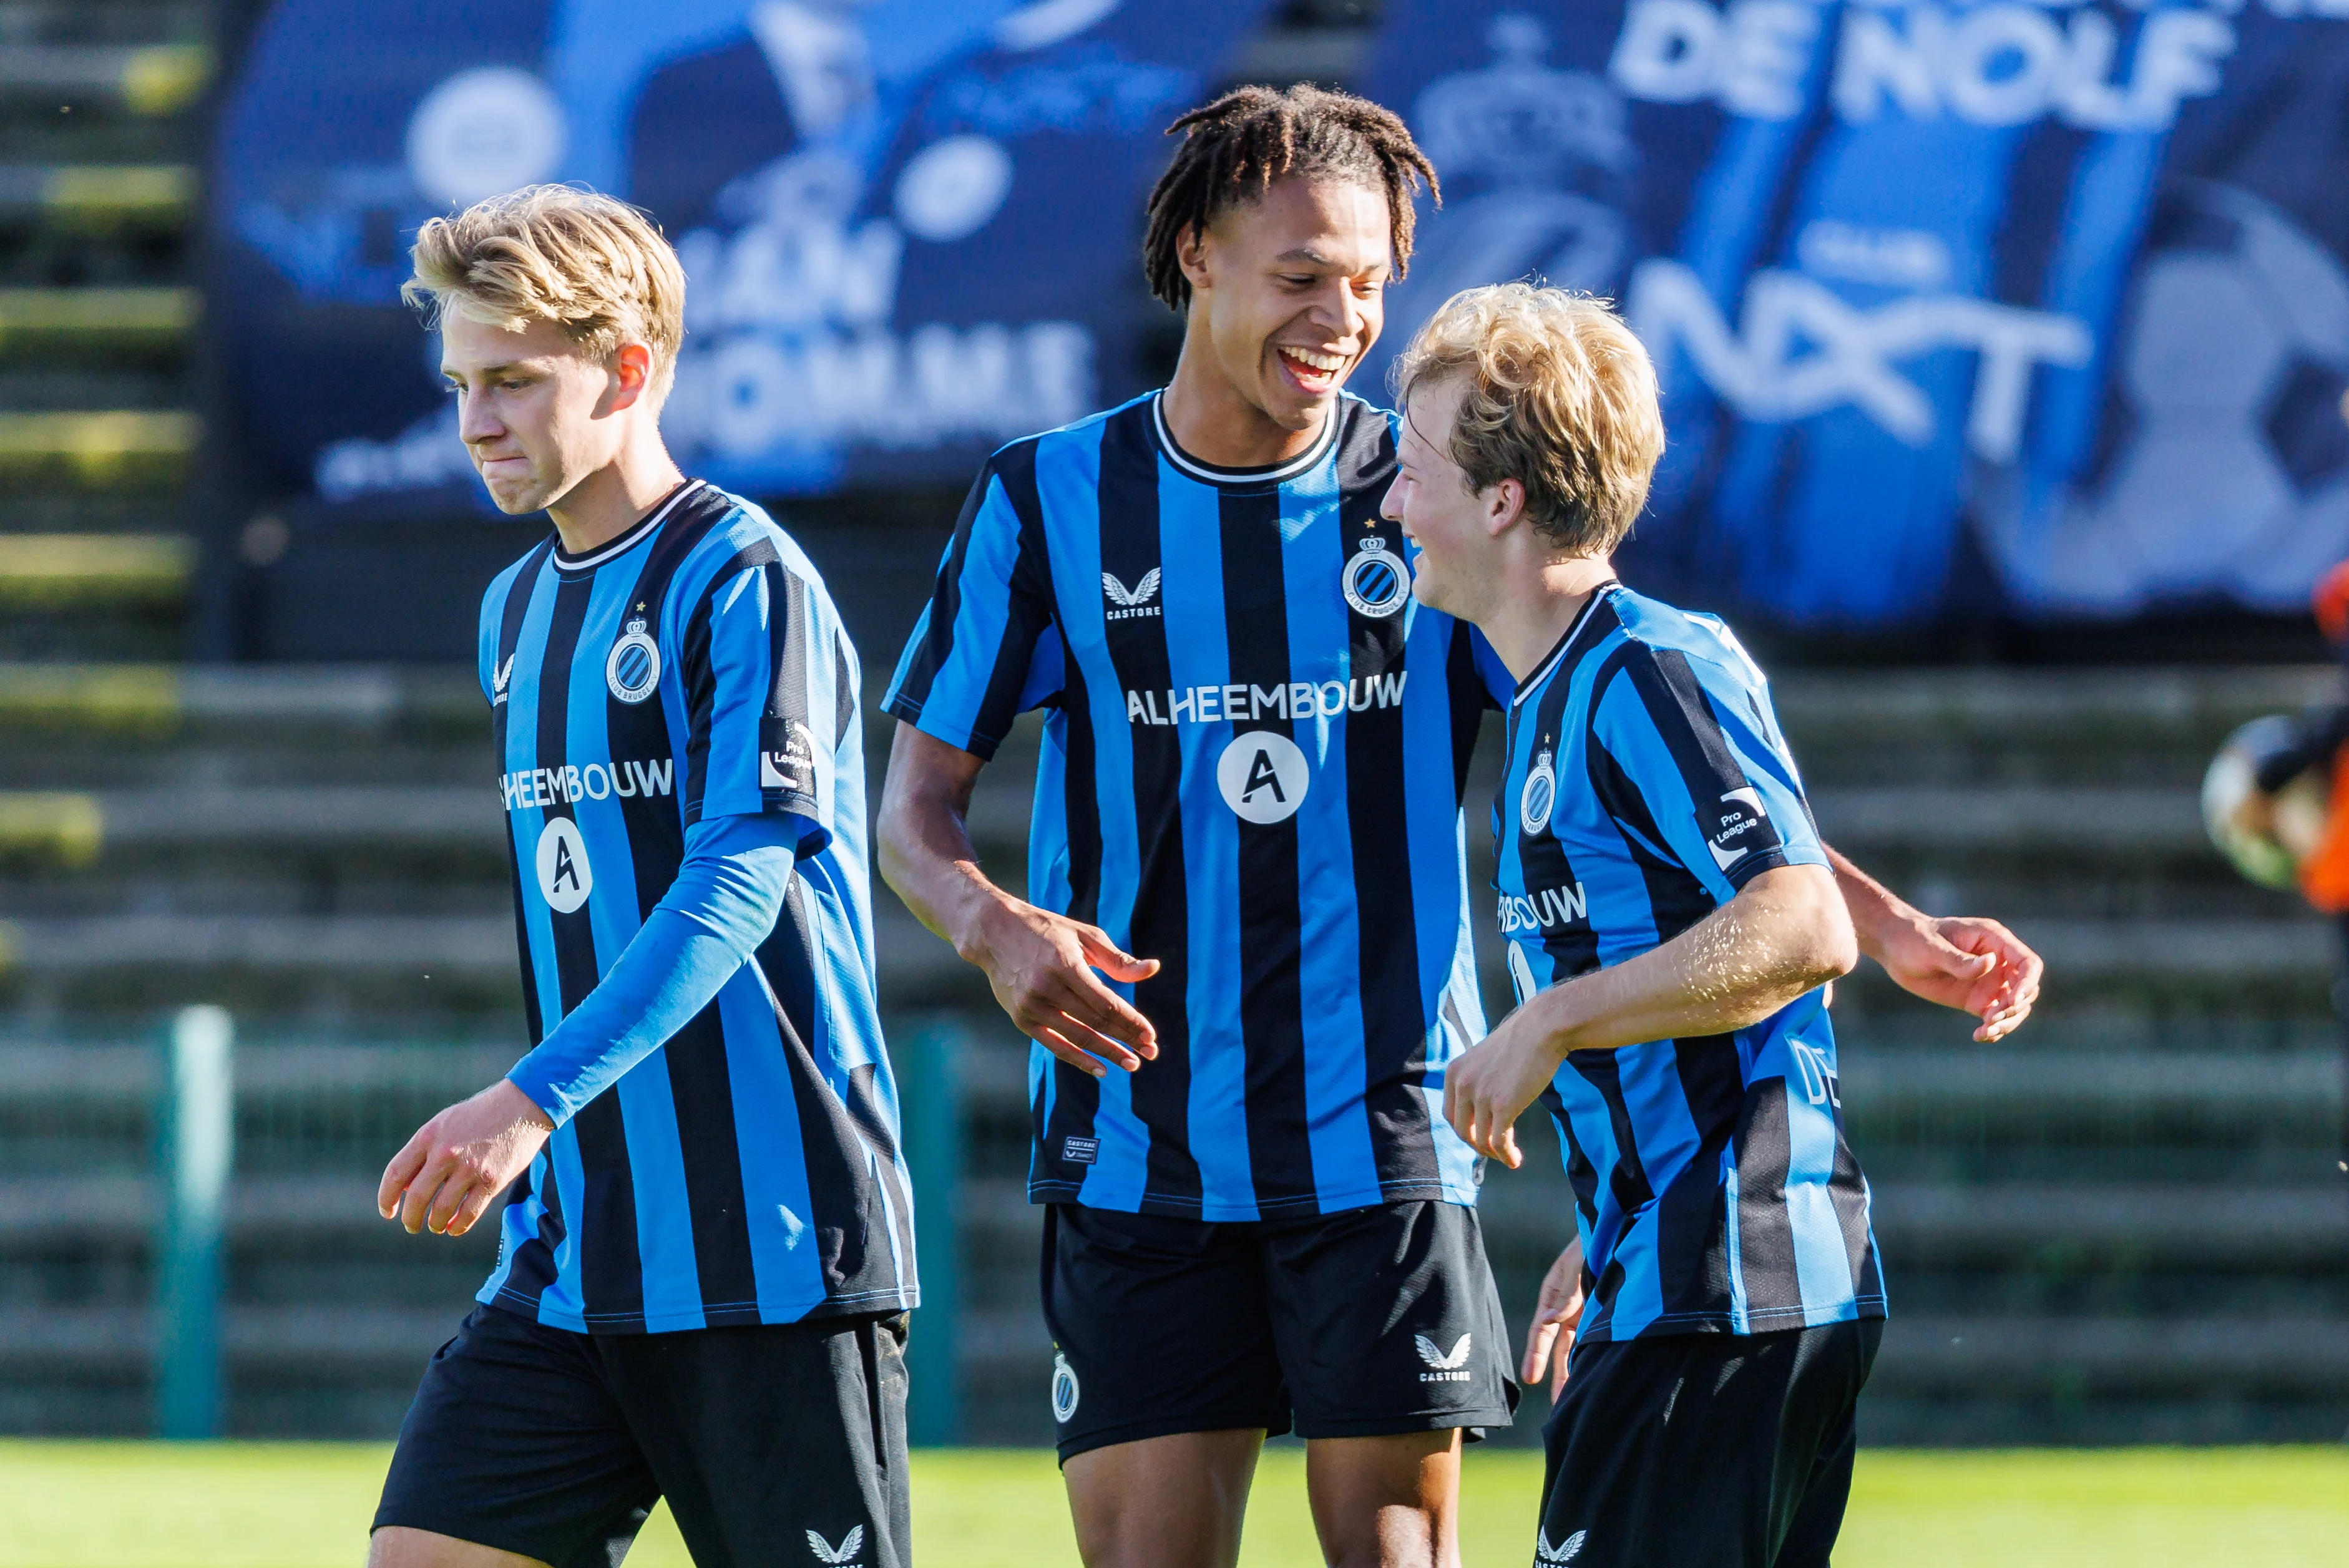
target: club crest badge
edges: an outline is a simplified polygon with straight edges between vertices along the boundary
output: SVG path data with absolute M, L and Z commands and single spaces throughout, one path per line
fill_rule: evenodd
M 1341 574 L 1341 588 L 1348 602 L 1357 613 L 1375 618 L 1389 618 L 1400 612 L 1410 596 L 1410 573 L 1405 562 L 1378 534 L 1366 536 L 1357 552 L 1349 560 Z
M 1534 766 L 1526 777 L 1520 794 L 1520 823 L 1525 833 L 1529 836 L 1540 834 L 1548 824 L 1556 800 L 1557 782 L 1550 748 L 1546 747 L 1537 754 Z
M 624 703 L 636 704 L 646 700 L 657 688 L 661 670 L 661 656 L 656 639 L 648 633 L 646 616 L 639 614 L 629 620 L 624 634 L 614 644 L 606 662 L 607 686 L 614 696 Z

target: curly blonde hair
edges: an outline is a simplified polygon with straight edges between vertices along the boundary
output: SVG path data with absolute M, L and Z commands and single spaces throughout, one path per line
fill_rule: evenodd
M 1447 453 L 1477 492 L 1504 479 L 1516 479 L 1526 490 L 1525 511 L 1541 536 L 1566 555 L 1598 556 L 1609 553 L 1629 535 L 1642 508 L 1665 441 L 1655 373 L 1647 350 L 1607 302 L 1591 295 L 1519 283 L 1475 287 L 1454 295 L 1422 326 L 1395 363 L 1392 377 L 1400 402 L 1407 404 L 1415 390 L 1464 377 L 1465 381 Z
M 684 329 L 685 273 L 672 248 L 645 212 L 614 198 L 572 186 L 540 183 L 479 201 L 452 218 L 436 217 L 422 225 L 411 252 L 413 275 L 400 290 L 403 301 L 422 310 L 434 327 L 449 311 L 485 325 L 518 331 L 535 319 L 554 322 L 588 357 L 607 363 L 625 342 L 642 341 L 651 351 L 650 397 L 656 408 L 667 393 Z

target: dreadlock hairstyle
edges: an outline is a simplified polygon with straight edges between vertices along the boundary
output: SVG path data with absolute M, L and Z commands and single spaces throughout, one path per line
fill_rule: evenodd
M 1282 90 L 1258 86 L 1242 87 L 1177 119 L 1165 133 L 1185 138 L 1149 198 L 1144 262 L 1153 294 L 1178 313 L 1187 307 L 1192 289 L 1181 268 L 1178 248 L 1183 236 L 1195 229 L 1203 231 L 1223 210 L 1261 198 L 1276 179 L 1351 180 L 1384 193 L 1391 222 L 1396 277 L 1406 276 L 1413 242 L 1415 194 L 1423 180 L 1440 206 L 1441 194 L 1434 168 L 1396 114 L 1365 98 L 1302 85 Z

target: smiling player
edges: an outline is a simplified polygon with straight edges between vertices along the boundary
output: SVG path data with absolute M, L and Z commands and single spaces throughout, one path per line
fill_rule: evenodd
M 1080 1547 L 1092 1565 L 1229 1563 L 1259 1445 L 1292 1425 L 1308 1441 L 1310 1497 L 1325 1552 L 1343 1563 L 1451 1562 L 1460 1431 L 1506 1422 L 1514 1401 L 1500 1310 L 1475 1224 L 1475 1160 L 1439 1115 L 1444 1065 L 1484 1033 L 1464 917 L 1459 783 L 1487 695 L 1464 627 L 1410 604 L 1402 531 L 1375 514 L 1394 460 L 1390 417 L 1339 391 L 1379 333 L 1382 288 L 1410 256 L 1413 191 L 1433 173 L 1396 118 L 1364 100 L 1304 88 L 1239 90 L 1176 122 L 1185 142 L 1152 196 L 1145 265 L 1156 295 L 1188 317 L 1180 364 L 1165 390 L 998 452 L 979 476 L 886 703 L 900 720 L 881 818 L 882 871 L 916 913 L 981 969 L 1036 1049 L 1031 1195 L 1045 1205 L 1045 1310 L 1059 1349 L 1053 1403 Z M 1048 717 L 1025 901 L 981 874 L 962 822 L 975 777 L 1025 707 Z
M 1556 1117 L 1578 1207 L 1569 1301 L 1547 1304 L 1579 1320 L 1572 1377 L 1550 1419 L 1537 1561 L 1725 1568 L 1826 1568 L 1852 1475 L 1855 1402 L 1875 1357 L 1886 1305 L 1864 1181 L 1842 1133 L 1824 986 L 1857 962 L 1857 936 L 1757 671 L 1723 624 L 1646 599 L 1616 581 L 1608 560 L 1641 509 L 1665 439 L 1648 354 L 1619 319 L 1588 297 L 1518 284 L 1465 291 L 1433 315 L 1396 364 L 1405 412 L 1400 472 L 1385 505 L 1418 545 L 1414 595 L 1477 624 L 1514 676 L 1505 781 L 1495 811 L 1503 932 L 1519 1007 L 1450 1069 L 1448 1119 L 1478 1151 L 1518 1164 L 1512 1122 L 1538 1095 Z
M 1484 1033 L 1467 918 L 1462 791 L 1481 716 L 1513 683 L 1467 627 L 1412 600 L 1402 530 L 1378 514 L 1395 467 L 1394 418 L 1341 390 L 1380 333 L 1384 289 L 1410 261 L 1415 189 L 1434 173 L 1394 115 L 1344 94 L 1238 89 L 1175 123 L 1185 141 L 1152 195 L 1144 264 L 1156 296 L 1186 317 L 1180 362 L 1164 390 L 997 452 L 974 486 L 885 703 L 899 720 L 880 820 L 881 870 L 915 913 L 986 974 L 1003 1008 L 1033 1040 L 1030 1195 L 1045 1211 L 1043 1306 L 1059 1350 L 1051 1396 L 1080 1548 L 1092 1568 L 1211 1568 L 1236 1561 L 1249 1480 L 1265 1435 L 1294 1429 L 1307 1439 L 1309 1498 L 1326 1556 L 1344 1564 L 1453 1564 L 1461 1432 L 1507 1421 L 1516 1391 L 1474 1209 L 1480 1162 L 1441 1115 L 1448 1066 Z M 964 824 L 975 779 L 1022 710 L 1047 708 L 1025 900 L 984 875 Z M 2029 1005 L 1987 977 L 2008 960 L 1960 951 L 1988 934 L 1957 922 L 1895 939 L 1903 981 L 2012 1024 Z M 1857 882 L 1851 891 L 1887 928 L 1907 907 Z

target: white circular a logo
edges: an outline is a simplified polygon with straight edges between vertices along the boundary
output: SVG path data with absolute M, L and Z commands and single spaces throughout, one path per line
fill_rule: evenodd
M 573 820 L 558 817 L 548 820 L 536 847 L 535 864 L 540 887 L 548 905 L 557 913 L 570 913 L 585 904 L 593 887 L 593 874 L 583 837 Z
M 607 686 L 614 696 L 624 703 L 639 704 L 656 690 L 661 670 L 661 658 L 657 644 L 647 632 L 646 620 L 640 615 L 628 622 L 626 634 L 616 642 L 608 656 L 606 666 Z
M 1350 604 L 1360 614 L 1375 618 L 1389 618 L 1398 613 L 1410 596 L 1411 576 L 1402 558 L 1388 549 L 1383 539 L 1374 534 L 1365 538 L 1360 550 L 1348 561 L 1341 576 L 1341 588 Z
M 1506 943 L 1507 966 L 1516 989 L 1516 1000 L 1520 1005 L 1530 999 L 1537 990 L 1529 965 L 1520 944 L 1513 939 Z
M 1223 752 L 1216 765 L 1217 784 L 1229 808 L 1243 820 L 1260 824 L 1278 823 L 1296 813 L 1310 784 L 1310 768 L 1303 752 L 1288 737 L 1272 731 L 1247 731 L 1236 736 Z
M 1529 836 L 1540 834 L 1548 823 L 1556 799 L 1556 778 L 1550 751 L 1545 749 L 1540 753 L 1521 790 L 1520 802 L 1520 822 L 1525 833 Z
M 1062 1355 L 1056 1353 L 1051 1385 L 1051 1402 L 1057 1423 L 1065 1425 L 1071 1419 L 1078 1407 L 1081 1393 L 1078 1377 Z

